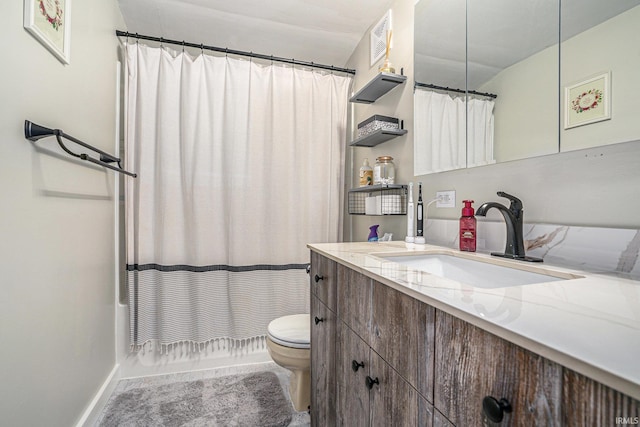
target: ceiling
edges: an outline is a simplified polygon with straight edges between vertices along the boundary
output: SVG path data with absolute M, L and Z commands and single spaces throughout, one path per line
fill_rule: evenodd
M 393 0 L 212 0 L 118 0 L 128 32 L 145 35 L 258 53 L 343 67 L 370 26 L 378 21 L 390 7 Z

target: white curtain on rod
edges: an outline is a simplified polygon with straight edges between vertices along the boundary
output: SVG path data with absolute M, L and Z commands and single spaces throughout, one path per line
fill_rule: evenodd
M 494 163 L 493 152 L 493 113 L 494 101 L 470 98 L 466 104 L 464 95 L 456 97 L 428 90 L 416 88 L 414 99 L 414 175 L 420 175 Z
M 468 122 L 467 163 L 467 167 L 480 166 L 495 163 L 493 150 L 494 144 L 494 109 L 495 101 L 488 99 L 469 98 L 467 102 Z
M 464 97 L 457 97 L 453 98 L 447 94 L 442 94 L 431 91 L 416 89 L 414 96 L 414 175 L 420 175 L 462 168 L 466 167 L 466 110 Z
M 187 343 L 194 350 L 210 344 L 232 347 L 263 344 L 268 322 L 282 315 L 309 312 L 308 277 L 304 268 L 309 261 L 308 242 L 335 242 L 340 239 L 344 159 L 348 92 L 351 78 L 283 65 L 264 66 L 248 60 L 183 53 L 132 43 L 127 45 L 127 114 L 126 169 L 138 171 L 138 178 L 127 180 L 126 204 L 127 222 L 127 258 L 131 343 L 134 349 L 154 341 L 162 350 Z

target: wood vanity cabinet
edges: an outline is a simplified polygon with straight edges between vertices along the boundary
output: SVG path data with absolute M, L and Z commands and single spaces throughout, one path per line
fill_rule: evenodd
M 327 304 L 320 300 L 318 292 L 312 295 L 312 389 L 312 426 L 424 426 L 428 427 L 521 426 L 615 426 L 617 417 L 630 417 L 631 421 L 640 415 L 640 402 L 534 353 L 342 265 L 312 253 L 312 284 L 315 265 L 335 272 L 334 289 L 321 290 Z M 488 419 L 483 409 L 484 398 L 500 410 L 499 404 L 503 398 L 511 407 L 511 412 L 504 411 L 502 422 L 494 422 Z M 322 317 L 323 332 L 315 329 L 314 316 Z M 332 291 L 335 298 L 335 312 L 330 309 Z
M 310 315 L 311 319 L 310 331 L 311 347 L 311 369 L 310 373 L 311 379 L 310 402 L 311 425 L 319 427 L 335 425 L 336 401 L 335 396 L 336 378 L 335 373 L 336 369 L 335 344 L 337 318 L 334 312 L 321 302 L 317 296 L 312 295 Z
M 366 379 L 370 374 L 370 346 L 340 320 L 337 326 L 336 347 L 336 426 L 347 426 L 360 427 L 369 426 L 370 414 L 370 392 L 366 385 Z
M 418 351 L 434 353 L 423 341 L 427 334 L 427 310 L 416 300 L 348 268 L 338 265 L 337 272 L 337 307 L 338 321 L 336 341 L 336 426 L 401 426 L 430 425 L 432 406 L 418 391 L 418 372 L 424 375 L 432 370 L 430 365 L 418 368 Z
M 339 318 L 345 323 L 362 339 L 368 343 L 371 332 L 371 300 L 373 280 L 355 271 L 338 264 L 337 271 L 337 313 Z
M 320 427 L 335 425 L 335 383 L 336 379 L 335 368 L 336 316 L 335 312 L 336 298 L 336 268 L 337 264 L 333 261 L 312 252 L 311 257 L 310 281 L 311 293 L 310 312 L 311 366 L 311 402 L 310 407 L 312 425 Z
M 370 391 L 370 426 L 416 426 L 418 422 L 418 393 L 393 367 L 382 359 L 375 351 L 370 350 L 370 378 L 377 382 Z
M 640 421 L 640 401 L 616 391 L 569 369 L 563 368 L 563 396 L 562 400 L 563 426 L 584 426 L 637 425 Z
M 336 366 L 337 370 L 336 389 L 336 425 L 354 427 L 377 426 L 401 426 L 432 425 L 419 422 L 422 418 L 430 421 L 431 405 L 389 364 L 343 322 L 338 322 L 338 328 L 336 350 Z M 427 411 L 426 415 L 420 411 Z
M 337 263 L 312 251 L 311 253 L 311 261 L 310 278 L 311 294 L 316 295 L 320 301 L 326 305 L 332 311 L 336 312 L 336 279 Z
M 557 364 L 444 312 L 436 310 L 434 407 L 455 426 L 501 425 L 518 426 L 560 426 L 561 411 L 562 367 Z M 505 412 L 503 421 L 499 424 L 492 423 L 483 414 L 483 400 L 487 397 L 498 401 L 505 398 L 513 408 L 509 414 Z

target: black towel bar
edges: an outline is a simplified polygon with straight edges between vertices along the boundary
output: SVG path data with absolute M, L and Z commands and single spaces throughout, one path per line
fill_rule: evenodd
M 65 133 L 59 129 L 51 129 L 34 123 L 25 119 L 24 128 L 25 138 L 33 142 L 46 137 L 55 136 L 61 148 L 70 155 L 110 169 L 137 178 L 137 174 L 123 170 L 120 163 L 122 161 L 118 158 L 75 138 Z M 62 137 L 99 154 L 101 158 L 97 159 L 83 153 L 79 154 L 75 153 L 67 148 L 62 141 Z M 117 163 L 118 167 L 113 166 L 109 163 Z

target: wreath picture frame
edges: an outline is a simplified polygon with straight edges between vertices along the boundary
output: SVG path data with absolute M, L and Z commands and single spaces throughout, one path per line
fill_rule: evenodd
M 24 0 L 24 28 L 30 33 L 57 58 L 64 64 L 70 64 L 70 30 L 71 0 Z
M 564 129 L 568 129 L 605 120 L 611 119 L 611 72 L 609 71 L 593 76 L 579 82 L 564 87 Z

